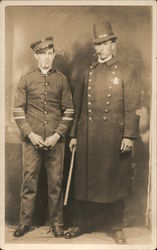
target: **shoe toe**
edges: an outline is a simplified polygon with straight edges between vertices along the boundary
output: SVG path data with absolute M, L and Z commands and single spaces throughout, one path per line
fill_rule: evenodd
M 77 228 L 74 228 L 70 231 L 68 232 L 64 235 L 65 239 L 70 239 L 80 236 L 86 232 L 80 227 L 75 227 Z
M 69 232 L 65 233 L 64 238 L 66 239 L 70 239 L 71 238 L 71 234 L 72 233 Z
M 56 238 L 59 238 L 64 236 L 64 232 L 62 227 L 60 226 L 53 226 L 52 229 L 53 233 Z
M 62 232 L 57 232 L 53 234 L 55 235 L 54 236 L 57 238 L 63 237 L 64 235 L 64 233 Z
M 117 232 L 113 234 L 113 237 L 116 244 L 126 244 L 126 240 L 122 232 L 120 231 L 121 232 Z
M 18 231 L 18 230 L 14 232 L 13 236 L 16 237 L 21 237 L 25 234 L 21 231 Z
M 21 237 L 26 233 L 29 231 L 30 227 L 28 226 L 19 226 L 15 231 L 13 234 L 14 237 Z

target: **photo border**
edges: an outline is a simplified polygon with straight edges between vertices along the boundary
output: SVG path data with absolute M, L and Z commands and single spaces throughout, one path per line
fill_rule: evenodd
M 0 247 L 5 250 L 10 250 L 39 249 L 37 250 L 44 249 L 44 250 L 51 249 L 53 250 L 58 249 L 92 249 L 96 250 L 103 249 L 132 249 L 130 250 L 139 249 L 145 250 L 151 249 L 155 249 L 157 246 L 157 236 L 156 238 L 157 230 L 157 218 L 156 214 L 157 206 L 156 192 L 157 188 L 157 169 L 156 171 L 157 163 L 156 155 L 157 153 L 157 139 L 156 141 L 157 124 L 156 120 L 157 116 L 157 104 L 156 69 L 156 44 L 157 40 L 156 33 L 156 25 L 157 21 L 156 17 L 157 5 L 155 0 L 139 1 L 134 0 L 132 1 L 123 0 L 119 1 L 108 1 L 104 0 L 98 1 L 89 1 L 91 0 L 81 1 L 83 0 L 77 1 L 73 0 L 69 1 L 64 1 L 60 0 L 56 1 L 31 1 L 24 1 L 0 1 L 0 23 L 1 33 L 0 50 L 0 54 L 2 59 L 0 62 L 1 83 L 0 88 L 1 97 L 0 104 L 0 161 L 1 165 L 0 172 L 0 195 L 1 199 L 0 206 Z M 54 5 L 78 6 L 82 6 L 86 5 L 97 6 L 101 5 L 106 6 L 152 6 L 152 39 L 152 78 L 151 107 L 150 130 L 150 159 L 149 163 L 152 171 L 152 193 L 151 197 L 152 203 L 152 243 L 148 245 L 149 244 L 128 245 L 130 244 L 122 245 L 117 245 L 99 244 L 95 245 L 91 244 L 65 244 L 67 245 L 59 244 L 6 244 L 5 241 L 5 174 L 5 8 L 8 6 L 56 6 Z

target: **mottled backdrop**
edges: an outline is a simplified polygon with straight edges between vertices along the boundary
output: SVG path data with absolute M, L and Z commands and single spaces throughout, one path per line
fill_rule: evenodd
M 126 202 L 125 221 L 126 225 L 141 225 L 145 223 L 145 215 L 147 204 L 148 171 L 149 151 L 149 115 L 151 95 L 152 61 L 152 12 L 151 7 L 137 6 L 14 6 L 6 7 L 6 72 L 6 80 L 5 84 L 6 90 L 6 202 L 6 223 L 13 224 L 18 222 L 20 203 L 20 188 L 22 180 L 22 151 L 20 137 L 12 116 L 12 111 L 15 88 L 21 74 L 25 73 L 35 62 L 29 44 L 47 36 L 53 36 L 57 55 L 55 64 L 68 78 L 73 90 L 79 80 L 79 76 L 83 67 L 90 61 L 94 53 L 91 42 L 92 36 L 92 27 L 94 23 L 102 19 L 109 20 L 112 24 L 114 32 L 118 37 L 116 53 L 119 59 L 135 65 L 141 86 L 141 118 L 140 127 L 141 135 L 135 146 L 135 157 L 132 169 L 132 188 Z M 42 168 L 39 183 L 39 189 L 34 217 L 34 224 L 43 224 L 47 219 L 47 200 L 46 191 L 47 187 L 46 178 L 46 172 Z M 71 223 L 73 199 L 72 200 L 72 189 L 71 194 L 69 207 L 65 209 L 65 220 L 66 224 Z M 65 160 L 65 183 L 69 165 L 70 154 L 67 148 L 67 156 Z M 101 214 L 99 210 L 98 216 Z

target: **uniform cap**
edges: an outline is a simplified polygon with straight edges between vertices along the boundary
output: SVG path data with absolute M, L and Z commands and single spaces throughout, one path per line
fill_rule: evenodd
M 98 44 L 109 40 L 116 39 L 117 39 L 117 36 L 113 33 L 111 24 L 107 21 L 104 21 L 104 20 L 100 22 L 93 25 L 93 31 L 94 37 L 93 42 L 94 44 Z
M 30 45 L 31 49 L 34 50 L 35 53 L 40 52 L 38 51 L 43 50 L 49 47 L 53 47 L 54 45 L 53 41 L 53 37 L 47 37 L 43 39 L 33 43 Z

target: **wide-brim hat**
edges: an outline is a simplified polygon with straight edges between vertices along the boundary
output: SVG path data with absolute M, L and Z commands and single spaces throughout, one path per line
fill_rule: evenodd
M 107 21 L 102 21 L 93 25 L 93 31 L 94 37 L 93 42 L 94 44 L 98 44 L 109 40 L 116 40 L 117 38 L 117 37 L 113 32 L 111 24 Z
M 44 50 L 48 48 L 52 48 L 54 46 L 53 37 L 47 37 L 43 39 L 33 43 L 30 45 L 31 49 L 36 53 L 40 53 L 39 52 Z

